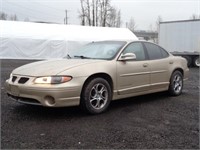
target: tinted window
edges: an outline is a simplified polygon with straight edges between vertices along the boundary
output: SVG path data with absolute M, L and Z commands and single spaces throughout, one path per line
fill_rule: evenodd
M 147 50 L 149 57 L 151 60 L 164 58 L 168 57 L 169 54 L 163 49 L 160 47 L 154 44 L 150 43 L 144 43 L 147 49 Z
M 128 45 L 123 52 L 123 54 L 130 53 L 134 53 L 136 56 L 136 60 L 145 60 L 145 53 L 143 47 L 144 46 L 140 43 L 133 43 L 129 45 Z
M 169 56 L 169 54 L 165 51 L 167 50 L 165 50 L 161 48 L 160 48 L 163 58 L 165 58 Z

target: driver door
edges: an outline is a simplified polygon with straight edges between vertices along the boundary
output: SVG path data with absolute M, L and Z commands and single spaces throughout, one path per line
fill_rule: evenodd
M 150 89 L 150 69 L 147 58 L 146 53 L 144 49 L 143 44 L 140 42 L 136 42 L 129 44 L 124 50 L 121 55 L 123 55 L 127 53 L 133 53 L 136 55 L 136 59 L 132 60 L 118 60 L 117 63 L 117 81 L 118 93 L 119 95 L 130 94 L 146 91 Z

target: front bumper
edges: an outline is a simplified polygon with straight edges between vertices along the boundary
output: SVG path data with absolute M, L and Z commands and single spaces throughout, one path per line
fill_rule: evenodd
M 19 102 L 29 104 L 46 106 L 51 107 L 55 107 L 74 106 L 79 105 L 80 101 L 80 95 L 82 87 L 78 84 L 77 83 L 79 82 L 70 82 L 72 81 L 66 83 L 53 85 L 35 84 L 32 81 L 34 80 L 31 80 L 27 83 L 23 84 L 19 84 L 16 80 L 14 83 L 10 80 L 6 80 L 5 86 L 7 91 L 8 96 L 18 101 Z

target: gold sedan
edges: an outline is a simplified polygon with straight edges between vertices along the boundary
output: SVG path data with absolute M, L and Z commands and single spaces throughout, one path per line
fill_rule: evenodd
M 57 60 L 40 61 L 22 66 L 12 71 L 10 78 L 6 82 L 6 87 L 8 96 L 22 103 L 40 105 L 51 107 L 58 107 L 79 105 L 90 113 L 95 114 L 104 112 L 108 108 L 110 101 L 134 96 L 163 91 L 168 91 L 170 95 L 177 96 L 182 93 L 183 83 L 188 77 L 189 70 L 185 58 L 174 56 L 159 46 L 150 42 L 140 41 L 102 41 L 88 44 L 67 56 L 68 58 Z

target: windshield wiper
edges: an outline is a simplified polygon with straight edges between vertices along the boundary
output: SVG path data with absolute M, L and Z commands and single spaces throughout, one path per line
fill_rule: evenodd
M 81 55 L 80 56 L 76 55 L 73 57 L 77 58 L 86 59 L 90 59 L 92 58 L 88 57 Z

